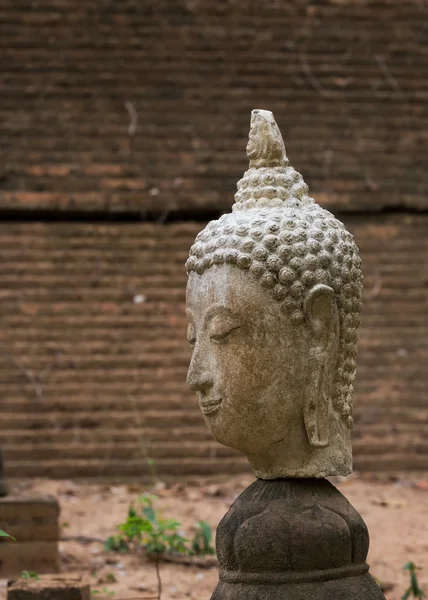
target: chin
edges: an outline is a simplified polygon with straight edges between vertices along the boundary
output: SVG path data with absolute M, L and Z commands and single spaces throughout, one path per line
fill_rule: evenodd
M 225 426 L 224 420 L 218 418 L 219 415 L 215 415 L 218 417 L 210 418 L 204 417 L 207 426 L 214 439 L 219 443 L 223 445 L 235 448 L 234 439 L 236 441 L 235 432 L 228 427 L 227 424 Z
M 232 448 L 246 454 L 254 450 L 251 439 L 245 439 L 239 438 L 243 431 L 236 431 L 228 429 L 226 430 L 222 427 L 215 427 L 212 423 L 209 425 L 209 429 L 214 439 L 219 443 L 224 446 Z

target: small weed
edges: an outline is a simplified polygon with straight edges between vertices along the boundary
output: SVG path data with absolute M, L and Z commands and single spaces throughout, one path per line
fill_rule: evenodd
M 30 580 L 28 579 L 35 580 L 40 580 L 40 577 L 38 573 L 34 571 L 23 570 L 21 573 L 20 577 L 21 579 Z
M 114 573 L 112 572 L 108 572 L 105 577 L 107 583 L 116 583 L 117 581 L 117 579 Z
M 200 555 L 215 554 L 214 549 L 211 544 L 212 534 L 209 524 L 203 521 L 198 522 L 194 538 L 190 541 L 180 533 L 181 523 L 174 519 L 163 519 L 154 508 L 157 497 L 149 494 L 145 494 L 139 498 L 138 505 L 131 504 L 128 511 L 127 520 L 118 526 L 120 533 L 109 537 L 105 543 L 105 549 L 118 552 L 136 551 L 142 548 L 149 559 L 157 561 L 165 554 Z
M 212 533 L 210 525 L 204 521 L 198 521 L 196 532 L 191 545 L 192 550 L 193 554 L 198 555 L 210 555 L 215 554 L 215 551 L 211 544 L 212 537 Z
M 408 571 L 410 576 L 410 586 L 400 600 L 408 600 L 408 598 L 412 596 L 419 599 L 424 597 L 425 593 L 420 589 L 418 581 L 416 571 L 421 569 L 412 562 L 408 562 L 403 568 L 404 571 Z
M 91 590 L 91 596 L 97 596 L 110 597 L 114 596 L 115 592 L 106 588 L 101 589 L 103 590 L 95 589 Z
M 107 550 L 121 553 L 125 553 L 129 551 L 129 547 L 127 543 L 124 538 L 120 535 L 115 535 L 108 537 L 104 544 L 104 548 Z
M 159 516 L 154 509 L 155 496 L 145 494 L 139 498 L 140 506 L 136 508 L 132 504 L 129 509 L 127 521 L 119 526 L 119 530 L 125 535 L 125 542 L 132 550 L 141 547 L 146 551 L 148 557 L 156 559 L 161 555 L 167 552 L 172 552 L 186 554 L 188 553 L 186 545 L 187 540 L 177 531 L 181 524 L 177 521 L 172 519 L 164 519 Z
M 0 530 L 0 537 L 4 537 L 12 539 L 14 541 L 16 541 L 16 539 L 12 536 L 2 530 Z

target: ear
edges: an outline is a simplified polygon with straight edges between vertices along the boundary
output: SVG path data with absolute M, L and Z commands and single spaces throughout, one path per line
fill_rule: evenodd
M 324 447 L 329 445 L 330 413 L 332 388 L 335 377 L 339 337 L 339 320 L 337 306 L 334 292 L 332 288 L 323 284 L 318 284 L 307 293 L 304 303 L 304 309 L 305 319 L 309 329 L 310 340 L 309 344 L 310 352 L 310 363 L 308 371 L 308 382 L 306 392 L 304 408 L 304 421 L 309 443 L 314 447 Z

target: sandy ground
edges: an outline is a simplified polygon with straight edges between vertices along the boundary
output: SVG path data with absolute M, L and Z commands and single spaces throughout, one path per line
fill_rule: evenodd
M 252 480 L 249 475 L 226 480 L 192 482 L 153 486 L 92 484 L 82 484 L 69 481 L 36 481 L 31 484 L 14 484 L 16 491 L 27 494 L 55 494 L 61 503 L 61 535 L 60 550 L 62 571 L 87 573 L 90 579 L 92 592 L 100 600 L 144 599 L 156 595 L 157 579 L 154 565 L 136 556 L 104 552 L 102 542 L 87 538 L 105 539 L 116 531 L 116 526 L 125 520 L 129 503 L 145 492 L 151 491 L 159 497 L 157 506 L 162 515 L 180 520 L 184 534 L 192 536 L 194 524 L 199 520 L 205 520 L 214 528 L 231 503 Z M 372 574 L 387 588 L 385 594 L 388 600 L 399 600 L 408 586 L 408 576 L 402 572 L 403 565 L 410 560 L 423 568 L 419 575 L 420 585 L 428 595 L 428 483 L 424 477 L 383 480 L 353 475 L 337 485 L 365 519 L 371 535 L 369 558 Z M 209 599 L 217 581 L 217 567 L 190 566 L 162 563 L 160 571 L 162 583 L 162 600 L 191 598 L 199 600 Z M 0 586 L 0 600 L 5 598 L 5 581 Z

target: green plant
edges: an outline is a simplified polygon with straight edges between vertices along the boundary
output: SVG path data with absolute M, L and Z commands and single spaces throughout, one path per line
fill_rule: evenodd
M 408 571 L 410 576 L 410 586 L 400 600 L 408 600 L 409 597 L 412 596 L 415 598 L 423 598 L 425 595 L 419 586 L 416 571 L 421 569 L 412 562 L 408 562 L 403 568 L 404 571 Z
M 197 523 L 195 535 L 189 547 L 189 541 L 179 532 L 180 522 L 174 519 L 162 519 L 155 510 L 154 504 L 157 499 L 155 495 L 145 494 L 140 497 L 138 506 L 130 505 L 126 522 L 118 526 L 120 533 L 107 539 L 104 546 L 107 550 L 123 552 L 143 549 L 149 559 L 154 561 L 158 583 L 157 600 L 161 600 L 162 588 L 159 562 L 165 554 L 203 555 L 216 553 L 211 545 L 212 533 L 209 524 L 203 521 Z
M 108 537 L 104 544 L 104 548 L 109 551 L 112 551 L 121 553 L 125 553 L 129 551 L 129 547 L 125 539 L 120 535 L 114 535 Z
M 156 497 L 149 494 L 145 494 L 139 498 L 140 506 L 136 508 L 132 504 L 129 509 L 127 521 L 123 524 L 119 525 L 119 530 L 125 535 L 125 542 L 131 549 L 141 547 L 144 549 L 148 557 L 156 559 L 167 552 L 187 554 L 188 550 L 186 546 L 187 541 L 178 531 L 180 523 L 173 519 L 164 519 L 159 516 L 154 509 L 154 504 Z
M 17 540 L 12 536 L 2 530 L 0 530 L 0 537 L 4 537 L 9 538 L 15 541 Z
M 199 555 L 215 554 L 215 549 L 211 546 L 212 532 L 208 523 L 201 521 L 197 523 L 195 535 L 191 542 L 182 535 L 179 530 L 181 526 L 180 522 L 174 519 L 163 519 L 157 512 L 154 507 L 157 497 L 149 494 L 145 494 L 139 498 L 138 505 L 131 504 L 128 510 L 127 520 L 118 526 L 120 533 L 109 537 L 106 541 L 104 546 L 107 550 L 119 552 L 135 551 L 142 548 L 150 559 L 158 561 L 164 554 Z
M 23 570 L 20 575 L 21 579 L 27 579 L 25 580 L 31 579 L 36 580 L 40 580 L 40 577 L 38 573 L 34 571 Z
M 212 533 L 210 525 L 204 521 L 199 521 L 196 527 L 196 531 L 191 545 L 192 551 L 195 555 L 200 555 L 215 554 L 215 551 L 211 544 L 212 537 Z

